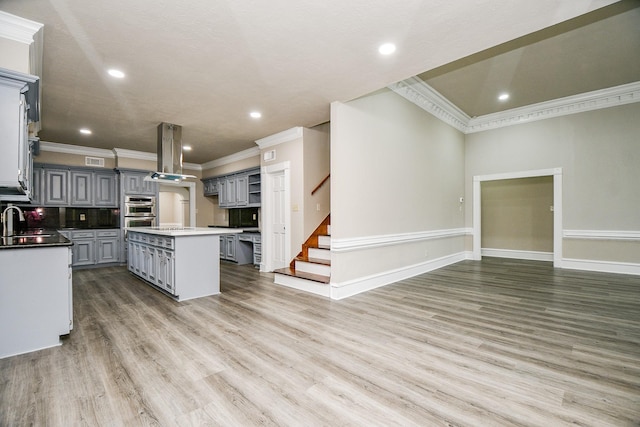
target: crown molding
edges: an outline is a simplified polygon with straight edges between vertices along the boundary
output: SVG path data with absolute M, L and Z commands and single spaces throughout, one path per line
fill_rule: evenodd
M 429 85 L 417 77 L 411 77 L 411 78 L 392 84 L 388 88 L 449 125 L 465 133 L 467 128 L 470 117 Z
M 473 118 L 468 123 L 467 133 L 473 133 L 491 129 L 495 129 L 507 126 L 558 117 L 633 103 L 640 102 L 640 81 L 627 84 L 539 103 Z
M 640 102 L 640 81 L 627 84 L 534 104 L 527 106 L 471 118 L 456 106 L 418 77 L 413 77 L 388 86 L 388 88 L 446 123 L 466 134 L 473 133 L 541 120 L 633 103 Z
M 200 165 L 202 170 L 210 169 L 232 163 L 234 162 L 243 160 L 248 158 L 255 157 L 260 155 L 260 148 L 256 147 L 251 148 L 214 160 L 204 163 Z
M 283 143 L 291 141 L 303 137 L 303 127 L 295 127 L 278 133 L 255 141 L 259 148 L 263 149 Z
M 30 45 L 34 40 L 34 36 L 44 25 L 40 23 L 26 19 L 1 11 L 0 12 L 0 37 L 1 37 L 19 42 Z
M 66 154 L 83 155 L 103 157 L 108 158 L 115 158 L 115 154 L 111 150 L 66 144 L 43 141 L 39 141 L 39 146 L 41 151 L 56 152 Z
M 140 151 L 120 148 L 113 148 L 112 150 L 116 157 L 157 162 L 157 153 L 144 152 Z M 182 169 L 201 171 L 202 169 L 202 165 L 193 163 L 188 163 L 186 162 L 182 164 Z

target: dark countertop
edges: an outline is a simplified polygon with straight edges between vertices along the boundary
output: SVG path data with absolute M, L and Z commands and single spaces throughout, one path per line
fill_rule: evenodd
M 55 230 L 32 230 L 30 231 L 9 237 L 0 237 L 0 250 L 9 249 L 39 248 L 43 247 L 66 246 L 71 246 L 74 244 Z

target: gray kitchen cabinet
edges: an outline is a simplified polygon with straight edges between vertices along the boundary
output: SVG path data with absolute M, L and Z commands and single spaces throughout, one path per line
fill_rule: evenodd
M 143 278 L 152 284 L 167 291 L 175 296 L 176 291 L 175 286 L 175 260 L 174 241 L 173 237 L 152 236 L 145 234 L 133 232 L 129 232 L 128 249 L 128 270 L 137 275 Z
M 92 172 L 83 170 L 70 170 L 70 177 L 71 183 L 70 187 L 71 191 L 71 205 L 75 207 L 78 206 L 85 206 L 89 207 L 93 205 L 93 176 Z
M 94 205 L 98 207 L 116 207 L 120 204 L 118 202 L 117 185 L 117 174 L 111 171 L 97 172 L 94 173 Z
M 219 195 L 218 183 L 219 179 L 217 178 L 207 178 L 202 180 L 203 183 L 204 195 L 205 196 Z
M 84 230 L 82 231 L 72 231 L 70 237 L 73 242 L 72 250 L 73 256 L 73 266 L 95 265 L 95 246 L 96 242 L 95 237 L 95 232 L 91 230 Z
M 39 205 L 43 204 L 42 190 L 43 172 L 43 168 L 33 168 L 32 178 L 32 182 L 31 203 L 34 205 Z
M 122 185 L 124 195 L 146 195 L 157 196 L 158 190 L 158 183 L 153 181 L 147 181 L 145 178 L 149 172 L 121 169 L 120 174 Z
M 73 257 L 72 266 L 93 266 L 120 262 L 120 229 L 94 229 L 92 230 L 58 230 L 61 234 L 70 239 L 73 243 L 72 249 Z
M 218 195 L 218 203 L 220 208 L 253 207 L 259 207 L 261 204 L 261 189 L 260 168 L 253 168 L 246 170 L 237 172 L 230 174 L 202 179 L 205 196 Z
M 235 207 L 244 207 L 248 205 L 249 194 L 248 181 L 248 174 L 241 174 L 236 176 L 236 182 Z
M 101 207 L 119 207 L 119 201 L 117 191 L 118 176 L 113 170 L 94 170 L 90 168 L 74 167 L 61 167 L 56 165 L 38 164 L 33 168 L 32 177 L 33 186 L 32 203 L 46 206 Z
M 96 240 L 97 254 L 95 262 L 96 264 L 115 263 L 119 262 L 120 254 L 120 238 L 119 240 L 120 231 L 116 229 L 112 230 L 96 230 Z
M 43 203 L 46 206 L 65 206 L 69 204 L 68 190 L 69 180 L 69 173 L 68 169 L 45 168 L 43 172 L 42 190 L 44 194 Z

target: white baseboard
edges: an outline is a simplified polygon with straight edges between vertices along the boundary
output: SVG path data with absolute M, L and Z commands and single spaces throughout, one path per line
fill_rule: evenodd
M 499 249 L 485 248 L 481 248 L 481 255 L 483 256 L 505 258 L 519 259 L 539 261 L 553 261 L 553 252 L 528 251 L 518 250 Z
M 606 261 L 572 259 L 562 258 L 562 268 L 569 269 L 601 272 L 623 274 L 640 275 L 640 263 L 630 263 Z
M 369 276 L 348 281 L 341 283 L 331 283 L 331 298 L 338 300 L 403 280 L 422 274 L 468 259 L 469 252 L 461 252 L 436 259 L 398 269 L 388 271 Z

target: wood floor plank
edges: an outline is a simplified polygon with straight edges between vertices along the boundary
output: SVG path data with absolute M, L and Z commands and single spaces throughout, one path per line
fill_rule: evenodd
M 640 426 L 640 277 L 554 269 L 550 263 L 486 258 L 482 262 L 466 261 L 337 302 L 273 284 L 273 274 L 258 272 L 253 266 L 221 265 L 221 294 L 178 303 L 135 278 L 123 266 L 74 271 L 74 329 L 62 346 L 0 360 L 0 426 L 37 425 L 57 426 L 82 425 L 338 426 L 450 426 Z

